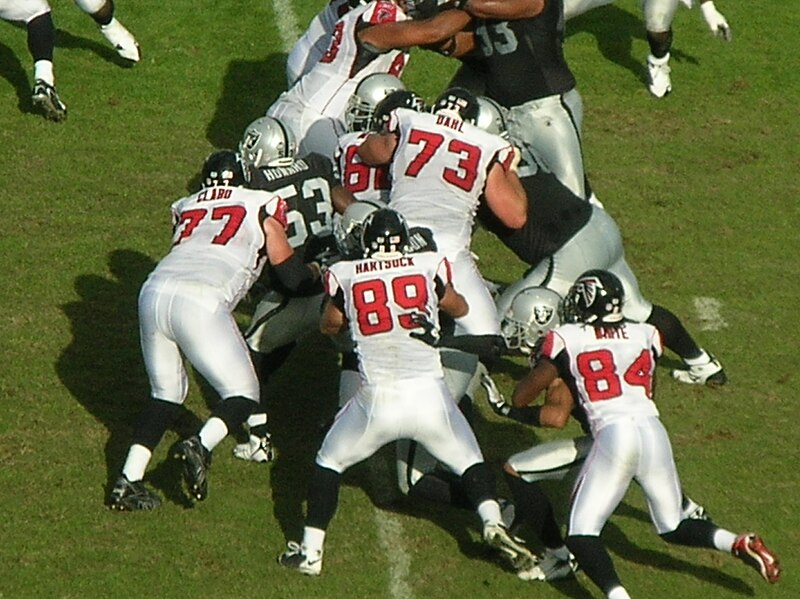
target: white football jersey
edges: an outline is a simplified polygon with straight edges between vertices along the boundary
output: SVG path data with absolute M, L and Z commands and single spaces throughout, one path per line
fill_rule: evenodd
M 438 248 L 449 256 L 458 251 L 469 248 L 475 214 L 486 184 L 489 169 L 496 161 L 508 168 L 514 155 L 513 146 L 504 139 L 451 116 L 422 113 L 399 107 L 391 113 L 388 128 L 398 136 L 398 143 L 390 167 L 390 175 L 392 183 L 390 207 L 401 213 L 410 225 L 425 226 L 433 231 Z
M 412 316 L 423 312 L 438 331 L 438 294 L 451 279 L 450 266 L 446 258 L 437 252 L 423 252 L 386 260 L 366 259 L 339 262 L 332 265 L 326 273 L 326 293 L 343 311 L 349 323 L 350 333 L 355 344 L 362 376 L 371 384 L 387 383 L 401 379 L 443 376 L 438 349 L 410 336 L 411 332 L 423 333 L 423 328 L 413 322 Z
M 222 294 L 229 309 L 233 309 L 258 277 L 266 260 L 265 235 L 262 226 L 265 217 L 285 210 L 285 202 L 277 195 L 267 192 L 235 187 L 220 186 L 207 188 L 173 203 L 171 208 L 174 228 L 171 251 L 159 262 L 149 279 L 165 279 L 210 287 Z
M 655 361 L 663 352 L 660 334 L 655 327 L 646 323 L 626 322 L 618 326 L 598 327 L 580 324 L 565 324 L 548 331 L 540 353 L 559 364 L 560 354 L 564 353 L 569 365 L 568 377 L 574 380 L 577 399 L 586 412 L 593 433 L 613 422 L 623 419 L 658 416 L 659 412 L 652 398 Z
M 319 60 L 328 48 L 335 23 L 350 10 L 349 0 L 331 0 L 329 4 L 314 17 L 304 33 L 293 46 L 287 58 L 287 80 L 290 88 L 303 75 L 309 71 Z
M 409 18 L 394 2 L 387 0 L 375 0 L 348 12 L 334 25 L 329 46 L 318 62 L 289 89 L 278 98 L 275 104 L 288 103 L 299 104 L 323 115 L 340 121 L 344 132 L 343 116 L 348 101 L 360 81 L 372 73 L 388 73 L 400 77 L 408 59 L 408 51 L 393 50 L 377 54 L 366 49 L 357 41 L 356 32 L 366 26 L 403 21 Z
M 358 201 L 369 201 L 387 205 L 389 199 L 390 181 L 388 165 L 371 166 L 365 163 L 358 154 L 358 149 L 368 134 L 368 132 L 351 132 L 339 137 L 336 159 L 342 186 L 353 194 Z

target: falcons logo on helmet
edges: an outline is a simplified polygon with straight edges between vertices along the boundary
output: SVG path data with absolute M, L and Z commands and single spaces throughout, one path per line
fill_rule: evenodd
M 602 288 L 602 284 L 598 277 L 588 277 L 580 280 L 577 286 L 576 291 L 581 297 L 584 305 L 588 307 L 593 305 L 598 295 L 598 290 Z

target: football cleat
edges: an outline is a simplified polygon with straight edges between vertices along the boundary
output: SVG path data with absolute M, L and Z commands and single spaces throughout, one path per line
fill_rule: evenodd
M 506 529 L 510 531 L 515 520 L 516 512 L 515 504 L 511 500 L 503 498 L 499 498 L 498 503 L 500 507 L 502 522 Z
M 483 538 L 486 543 L 500 551 L 509 561 L 514 568 L 518 570 L 532 567 L 537 561 L 537 559 L 524 544 L 522 540 L 509 534 L 506 528 L 501 524 L 487 524 L 484 525 L 483 534 Z
M 711 521 L 711 516 L 706 511 L 704 507 L 698 504 L 688 497 L 684 495 L 682 502 L 682 519 L 690 519 Z
M 719 361 L 710 355 L 710 361 L 704 364 L 698 365 L 688 365 L 687 370 L 673 370 L 672 374 L 675 379 L 681 382 L 689 384 L 704 384 L 710 387 L 719 387 L 727 383 L 727 377 Z
M 112 510 L 125 511 L 149 511 L 155 509 L 160 506 L 161 502 L 160 498 L 154 493 L 145 487 L 143 481 L 129 481 L 126 476 L 120 475 L 110 492 L 107 504 Z
M 541 560 L 528 568 L 517 570 L 517 575 L 521 580 L 527 580 L 552 581 L 569 577 L 574 575 L 578 568 L 578 564 L 573 555 L 565 548 L 561 551 L 546 548 Z
M 287 549 L 279 556 L 277 560 L 279 564 L 285 567 L 296 570 L 304 574 L 309 575 L 317 576 L 321 574 L 322 562 L 322 553 L 317 551 L 313 557 L 306 554 L 302 546 L 298 543 L 290 540 L 287 545 Z
M 247 461 L 251 461 L 259 463 L 267 463 L 274 460 L 276 453 L 271 439 L 271 435 L 267 434 L 260 436 L 250 434 L 247 442 L 237 444 L 233 450 L 234 457 Z
M 32 101 L 34 108 L 39 109 L 47 119 L 59 122 L 64 120 L 67 115 L 67 109 L 64 103 L 60 99 L 54 86 L 40 79 L 36 79 L 32 92 Z
M 177 444 L 174 457 L 184 462 L 184 480 L 191 497 L 199 501 L 206 499 L 208 492 L 208 471 L 211 465 L 212 456 L 210 451 L 203 446 L 198 436 L 193 436 Z
M 757 571 L 768 583 L 775 583 L 779 580 L 781 571 L 780 564 L 777 556 L 767 548 L 762 539 L 758 536 L 752 533 L 746 533 L 738 536 L 734 542 L 732 549 L 732 554 Z
M 670 56 L 668 52 L 663 58 L 657 58 L 651 54 L 647 58 L 648 80 L 648 88 L 652 95 L 659 98 L 666 96 L 671 92 L 672 88 L 670 74 L 671 70 L 668 63 Z
M 140 47 L 131 33 L 116 19 L 112 19 L 110 23 L 100 27 L 101 32 L 121 57 L 134 63 L 139 62 L 141 55 Z

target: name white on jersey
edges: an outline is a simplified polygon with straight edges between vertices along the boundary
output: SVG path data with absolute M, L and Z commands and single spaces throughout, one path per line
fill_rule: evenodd
M 330 298 L 342 294 L 345 315 L 348 320 L 352 338 L 355 343 L 362 375 L 371 384 L 403 379 L 443 376 L 438 349 L 410 336 L 413 331 L 422 333 L 423 329 L 413 321 L 413 315 L 424 313 L 438 330 L 438 307 L 437 284 L 442 287 L 451 281 L 449 261 L 437 252 L 426 252 L 387 260 L 364 259 L 333 264 L 326 274 L 326 290 Z

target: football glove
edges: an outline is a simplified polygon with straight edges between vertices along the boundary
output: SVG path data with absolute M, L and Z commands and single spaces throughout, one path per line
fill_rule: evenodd
M 716 8 L 713 1 L 709 0 L 700 5 L 701 11 L 705 20 L 711 31 L 716 37 L 721 37 L 726 41 L 731 41 L 732 37 L 732 31 L 726 19 Z
M 480 383 L 485 391 L 488 403 L 494 412 L 500 416 L 509 417 L 512 410 L 512 406 L 506 402 L 504 397 L 497 387 L 492 378 L 487 373 L 481 374 Z
M 414 338 L 434 347 L 438 347 L 439 341 L 440 341 L 439 332 L 434 324 L 425 313 L 419 312 L 411 315 L 412 322 L 423 329 L 423 332 L 413 331 L 409 333 L 410 337 Z

